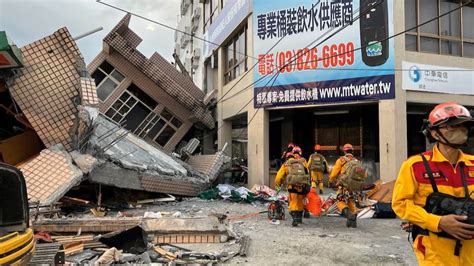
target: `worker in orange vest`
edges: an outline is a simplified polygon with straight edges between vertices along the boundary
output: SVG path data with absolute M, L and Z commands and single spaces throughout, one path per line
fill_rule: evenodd
M 412 235 L 414 239 L 413 249 L 420 265 L 474 265 L 474 195 L 474 156 L 463 152 L 460 148 L 468 143 L 469 129 L 474 129 L 474 119 L 469 111 L 463 106 L 453 102 L 447 102 L 438 105 L 431 111 L 423 127 L 423 132 L 430 142 L 435 144 L 432 149 L 423 153 L 408 158 L 401 166 L 398 177 L 395 183 L 392 199 L 392 208 L 399 217 L 413 224 Z M 463 206 L 473 206 L 468 211 L 462 210 Z
M 356 196 L 339 182 L 336 183 L 337 191 L 336 206 L 343 216 L 347 218 L 346 226 L 356 228 L 357 226 L 357 216 L 356 214 L 357 210 L 354 197 Z M 339 176 L 344 173 L 345 169 L 344 166 L 348 161 L 353 160 L 357 160 L 352 154 L 354 149 L 351 144 L 348 143 L 343 146 L 344 155 L 339 158 L 335 163 L 330 174 L 329 179 L 330 184 L 334 184 Z
M 291 152 L 286 154 L 286 162 L 281 167 L 277 173 L 275 180 L 276 191 L 280 191 L 284 179 L 286 179 L 287 187 L 289 194 L 289 212 L 293 219 L 292 226 L 297 226 L 302 223 L 304 207 L 304 202 L 306 195 L 310 189 L 310 180 L 309 173 L 307 169 L 306 161 L 298 155 Z
M 311 173 L 311 186 L 312 188 L 316 188 L 318 182 L 319 188 L 319 193 L 322 194 L 324 189 L 323 178 L 324 173 L 328 173 L 329 169 L 329 166 L 324 156 L 320 153 L 321 149 L 321 145 L 317 144 L 313 147 L 315 152 L 310 156 L 308 163 L 308 167 Z

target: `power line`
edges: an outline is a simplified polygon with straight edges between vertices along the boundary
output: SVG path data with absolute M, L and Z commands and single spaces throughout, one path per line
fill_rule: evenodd
M 197 36 L 193 33 L 189 33 L 179 29 L 160 22 L 151 19 L 138 14 L 121 8 L 104 2 L 101 0 L 95 0 L 99 3 L 112 8 L 132 15 L 142 19 L 153 23 L 168 29 L 179 32 L 183 34 L 188 35 L 201 41 L 209 43 L 218 47 L 220 47 L 220 45 L 211 41 L 205 39 Z M 227 48 L 228 49 L 244 56 L 256 59 L 258 59 L 250 56 L 249 56 L 245 53 L 243 53 L 233 49 Z

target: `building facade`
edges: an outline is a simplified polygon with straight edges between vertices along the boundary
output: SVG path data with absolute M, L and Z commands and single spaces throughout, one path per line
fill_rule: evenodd
M 217 90 L 218 148 L 241 138 L 232 132 L 238 128 L 246 131 L 246 149 L 249 171 L 249 184 L 271 184 L 271 172 L 276 169 L 278 160 L 289 142 L 294 142 L 302 147 L 304 155 L 308 156 L 317 142 L 322 146 L 323 152 L 332 162 L 341 154 L 341 148 L 346 142 L 355 145 L 355 155 L 364 159 L 373 175 L 387 181 L 395 179 L 401 164 L 407 157 L 421 152 L 429 146 L 420 130 L 424 119 L 435 104 L 447 101 L 455 101 L 472 108 L 474 104 L 474 31 L 474 4 L 463 5 L 462 1 L 436 0 L 374 1 L 287 1 L 240 0 L 236 1 L 218 1 L 218 14 L 203 34 L 208 43 L 203 43 L 201 60 L 212 63 L 214 86 Z
M 203 103 L 204 94 L 192 81 L 177 70 L 158 53 L 155 53 L 148 59 L 136 49 L 141 40 L 128 26 L 131 17 L 128 13 L 105 38 L 103 49 L 88 66 L 88 70 L 96 84 L 100 111 L 108 117 L 141 138 L 166 151 L 171 152 L 193 126 L 205 130 L 209 130 L 215 127 L 215 121 Z

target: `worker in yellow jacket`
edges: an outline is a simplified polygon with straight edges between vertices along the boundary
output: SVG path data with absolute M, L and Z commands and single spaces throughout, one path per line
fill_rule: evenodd
M 461 205 L 470 200 L 474 199 L 474 193 L 470 194 L 474 189 L 474 156 L 462 152 L 459 148 L 467 143 L 469 130 L 474 124 L 474 119 L 468 110 L 463 106 L 453 102 L 438 104 L 431 112 L 424 126 L 423 132 L 430 141 L 435 143 L 432 150 L 410 157 L 402 164 L 396 181 L 392 198 L 392 208 L 399 217 L 408 221 L 413 224 L 414 240 L 413 249 L 420 265 L 474 265 L 474 225 L 465 222 L 469 218 L 460 211 L 461 215 L 450 214 L 446 215 L 439 215 L 437 210 L 429 210 L 433 200 L 427 201 L 428 197 L 432 198 L 439 192 L 460 198 Z
M 344 155 L 339 158 L 335 163 L 329 176 L 329 183 L 333 184 L 336 183 L 337 192 L 336 205 L 338 209 L 341 213 L 347 219 L 346 226 L 356 228 L 357 226 L 357 210 L 355 202 L 355 195 L 341 184 L 342 183 L 337 182 L 337 178 L 345 171 L 344 165 L 351 160 L 356 160 L 354 156 L 352 155 L 353 151 L 353 146 L 348 143 L 343 146 Z
M 329 166 L 324 156 L 320 153 L 322 147 L 318 144 L 316 144 L 314 148 L 315 152 L 311 155 L 310 156 L 308 162 L 308 167 L 311 173 L 311 186 L 312 188 L 316 188 L 318 183 L 319 189 L 319 194 L 323 194 L 324 187 L 323 180 L 324 173 L 328 173 L 329 169 Z
M 277 173 L 275 180 L 276 191 L 279 191 L 284 180 L 286 179 L 287 187 L 289 194 L 289 212 L 293 219 L 292 226 L 296 226 L 302 222 L 304 207 L 304 202 L 306 194 L 309 192 L 310 186 L 310 181 L 309 174 L 305 160 L 297 155 L 296 156 L 290 152 L 286 154 L 286 162 L 281 167 Z

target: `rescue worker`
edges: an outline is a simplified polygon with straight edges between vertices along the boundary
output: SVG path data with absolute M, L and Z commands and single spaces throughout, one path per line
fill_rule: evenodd
M 315 151 L 310 157 L 308 163 L 308 167 L 311 173 L 311 187 L 313 188 L 317 188 L 317 184 L 318 182 L 319 189 L 319 193 L 322 194 L 324 189 L 323 178 L 324 173 L 328 173 L 329 167 L 327 162 L 325 158 L 322 154 L 319 153 L 321 149 L 320 145 L 317 143 L 314 147 L 314 151 Z
M 474 191 L 474 156 L 462 152 L 459 148 L 467 143 L 469 130 L 474 124 L 474 119 L 468 110 L 463 106 L 453 102 L 447 102 L 438 105 L 431 111 L 422 131 L 431 143 L 435 142 L 433 148 L 421 154 L 410 157 L 401 166 L 394 188 L 392 199 L 392 208 L 399 217 L 408 221 L 414 225 L 413 230 L 418 233 L 413 244 L 415 254 L 420 265 L 474 265 L 474 226 L 463 222 L 468 218 L 464 215 L 436 215 L 427 211 L 424 207 L 427 202 L 427 197 L 435 191 L 461 198 L 468 197 L 470 192 Z M 474 198 L 474 192 L 469 198 Z M 441 232 L 449 234 L 444 236 Z
M 305 158 L 303 157 L 302 156 L 302 151 L 300 147 L 299 146 L 295 146 L 292 151 L 293 154 L 296 159 L 300 159 L 303 160 L 303 163 L 305 167 L 308 171 L 309 172 L 308 164 Z M 303 217 L 306 218 L 311 218 L 310 213 L 305 206 L 303 213 Z M 309 191 L 308 192 L 309 194 Z
M 302 223 L 305 196 L 309 192 L 310 186 L 310 177 L 304 159 L 299 157 L 297 154 L 296 156 L 291 152 L 286 153 L 286 162 L 281 167 L 277 173 L 275 180 L 276 191 L 280 191 L 284 179 L 286 179 L 287 185 L 287 189 L 289 193 L 289 212 L 293 219 L 292 226 L 296 226 Z
M 335 163 L 330 174 L 329 179 L 329 183 L 332 184 L 336 183 L 335 185 L 337 189 L 336 205 L 338 209 L 341 213 L 347 219 L 346 226 L 356 228 L 357 226 L 357 216 L 356 214 L 357 210 L 354 197 L 356 197 L 352 191 L 348 191 L 343 185 L 336 181 L 339 176 L 344 173 L 344 164 L 351 160 L 358 160 L 352 155 L 353 151 L 353 146 L 348 143 L 343 146 L 344 155 L 339 158 Z
M 284 162 L 285 162 L 287 157 L 286 154 L 292 152 L 292 151 L 295 146 L 295 144 L 291 142 L 288 145 L 286 150 L 284 151 L 283 152 L 281 157 L 281 161 Z

